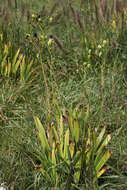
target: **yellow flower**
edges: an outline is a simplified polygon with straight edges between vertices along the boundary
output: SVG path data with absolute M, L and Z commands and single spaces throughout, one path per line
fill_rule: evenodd
M 51 38 L 49 39 L 47 44 L 49 45 L 47 46 L 51 46 L 51 45 L 53 41 Z

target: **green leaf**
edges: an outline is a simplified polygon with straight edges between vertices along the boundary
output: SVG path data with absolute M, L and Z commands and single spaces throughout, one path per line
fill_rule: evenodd
M 13 67 L 13 71 L 12 69 L 14 75 L 15 74 L 16 74 L 17 71 L 22 62 L 23 58 L 23 57 L 22 53 L 19 57 L 19 58 Z
M 11 64 L 9 60 L 8 61 L 8 75 L 7 73 L 8 77 L 9 77 L 11 73 Z
M 56 142 L 60 141 L 59 140 L 59 137 L 57 133 L 57 131 L 54 125 L 53 125 L 51 129 L 52 129 L 52 133 L 54 137 Z
M 46 170 L 47 169 L 45 169 L 41 167 L 40 170 L 40 171 L 45 179 L 49 182 L 52 182 L 52 179 L 49 174 Z
M 104 167 L 104 168 L 100 170 L 97 174 L 97 178 L 98 178 L 104 174 L 106 172 L 107 168 L 108 167 Z
M 63 129 L 63 119 L 62 115 L 60 115 L 59 124 L 59 129 L 60 143 L 59 147 L 60 149 L 59 148 L 60 152 L 61 157 L 63 157 L 63 138 L 64 134 Z
M 52 161 L 53 167 L 52 172 L 53 170 L 53 176 L 55 179 L 56 181 L 56 162 L 55 149 L 55 142 L 53 142 L 52 151 Z
M 111 135 L 110 134 L 108 135 L 107 136 L 102 143 L 96 154 L 97 155 L 95 160 L 96 164 L 100 158 L 101 153 L 102 155 L 103 150 L 107 145 L 111 139 Z
M 100 133 L 96 140 L 95 145 L 95 151 L 96 151 L 103 139 L 103 137 L 105 133 L 106 127 L 103 127 L 103 128 Z
M 4 74 L 5 64 L 6 66 L 7 60 L 8 52 L 6 52 L 2 60 L 1 65 L 1 74 Z
M 7 64 L 5 65 L 4 76 L 7 76 L 8 71 L 8 67 Z
M 35 116 L 34 119 L 36 127 L 38 131 L 39 136 L 43 150 L 45 151 L 49 151 L 50 149 L 47 138 L 46 137 L 45 131 L 42 124 L 41 123 L 38 117 Z
M 59 123 L 60 127 L 59 125 L 60 138 L 61 143 L 63 143 L 63 119 L 62 115 L 60 115 L 60 119 Z
M 78 150 L 76 153 L 75 157 L 74 155 L 73 164 L 74 166 L 78 163 L 81 158 L 82 154 L 82 152 Z
M 98 171 L 102 169 L 102 168 L 108 160 L 109 159 L 111 155 L 110 151 L 106 151 L 102 158 L 100 160 L 96 167 L 97 168 L 95 168 L 97 173 L 100 172 Z
M 75 121 L 74 122 L 74 129 L 73 127 L 74 133 L 74 137 L 77 144 L 79 140 L 79 125 L 77 120 Z
M 74 154 L 74 149 L 75 145 L 74 142 L 71 142 L 69 146 L 70 153 L 71 157 L 72 158 Z
M 13 59 L 12 64 L 12 71 L 15 72 L 15 67 L 17 60 L 18 57 L 20 52 L 20 49 L 18 49 Z
M 68 128 L 65 134 L 64 148 L 64 159 L 68 160 L 66 159 L 68 159 L 68 155 L 69 141 L 69 135 L 70 133 Z
M 68 118 L 69 124 L 70 129 L 72 137 L 74 137 L 73 130 L 73 121 L 72 114 L 70 113 Z
M 32 61 L 34 60 L 31 60 L 26 69 L 26 75 L 29 74 L 29 73 L 34 62 Z
M 21 63 L 20 66 L 20 80 L 23 81 L 24 81 L 25 77 L 25 66 L 26 68 L 25 61 L 25 57 L 24 55 Z

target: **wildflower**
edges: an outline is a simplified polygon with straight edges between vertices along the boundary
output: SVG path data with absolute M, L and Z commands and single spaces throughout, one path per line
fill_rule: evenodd
M 6 182 L 2 183 L 0 186 L 0 190 L 6 190 L 7 189 Z
M 38 58 L 39 58 L 39 53 L 35 56 Z
M 87 64 L 87 62 L 84 62 L 83 65 L 86 66 Z
M 91 54 L 91 49 L 89 49 L 88 52 L 88 54 Z
M 41 18 L 38 18 L 39 23 L 41 20 Z
M 101 49 L 102 48 L 100 44 L 98 45 L 98 49 Z
M 103 56 L 102 55 L 102 52 L 99 52 L 99 57 Z
M 113 29 L 116 29 L 116 23 L 114 19 L 112 22 L 112 25 Z
M 42 41 L 43 39 L 44 41 L 44 37 L 45 38 L 43 34 L 41 36 Z
M 51 46 L 51 45 L 53 41 L 51 38 L 49 39 L 47 44 L 49 45 L 47 46 Z
M 32 14 L 32 18 L 35 18 L 35 14 Z
M 90 68 L 92 66 L 89 64 L 88 63 L 87 68 Z
M 50 24 L 53 20 L 53 17 L 50 17 L 49 20 Z
M 107 41 L 105 40 L 103 40 L 103 45 L 104 47 L 107 43 Z

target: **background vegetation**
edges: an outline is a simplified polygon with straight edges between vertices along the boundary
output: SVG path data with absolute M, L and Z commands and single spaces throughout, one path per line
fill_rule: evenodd
M 127 111 L 127 15 L 127 6 L 126 1 L 122 0 L 102 1 L 97 0 L 93 1 L 89 0 L 86 1 L 64 0 L 55 1 L 51 0 L 36 1 L 32 0 L 26 2 L 25 0 L 1 0 L 0 11 L 0 184 L 6 182 L 7 188 L 11 190 L 30 190 L 66 189 L 101 189 L 106 190 L 127 189 L 127 121 L 126 117 Z

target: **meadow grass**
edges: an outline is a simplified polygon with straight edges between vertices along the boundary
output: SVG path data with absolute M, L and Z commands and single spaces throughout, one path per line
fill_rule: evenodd
M 114 13 L 109 4 L 105 14 L 101 9 L 99 1 L 95 1 L 95 4 L 90 1 L 83 2 L 69 1 L 47 1 L 42 2 L 38 1 L 33 1 L 26 3 L 25 1 L 9 4 L 5 1 L 1 2 L 0 14 L 2 14 L 0 28 L 0 75 L 0 159 L 0 183 L 6 180 L 8 189 L 26 190 L 31 189 L 47 190 L 50 189 L 58 190 L 56 189 L 102 189 L 106 190 L 127 189 L 127 183 L 126 160 L 127 154 L 127 129 L 126 131 L 127 121 L 126 117 L 127 111 L 127 67 L 126 63 L 127 57 L 126 42 L 127 38 L 126 35 L 127 17 L 126 10 L 121 9 L 120 12 L 114 9 Z M 106 146 L 106 150 L 110 150 L 111 156 L 109 160 L 104 165 L 107 169 L 105 173 L 94 183 L 91 173 L 94 172 L 94 167 L 90 167 L 89 174 L 81 175 L 79 182 L 69 180 L 65 181 L 68 169 L 64 174 L 64 166 L 57 171 L 63 174 L 60 179 L 52 178 L 56 183 L 52 182 L 45 178 L 41 170 L 43 166 L 43 160 L 44 153 L 38 138 L 38 134 L 33 117 L 37 116 L 42 123 L 48 138 L 48 131 L 53 124 L 57 126 L 57 119 L 62 114 L 66 132 L 68 113 L 70 110 L 79 112 L 89 113 L 85 126 L 93 131 L 99 127 L 98 136 L 105 125 L 106 127 L 106 133 L 112 136 L 110 143 Z M 14 63 L 14 58 L 19 47 L 21 52 L 15 61 L 14 67 L 15 73 L 9 74 L 10 69 L 9 64 Z M 33 63 L 29 70 L 27 70 L 29 63 L 32 59 Z M 25 56 L 25 61 L 22 59 L 18 62 L 21 55 Z M 91 164 L 94 159 L 95 153 L 91 160 Z M 84 120 L 83 115 L 79 123 Z M 61 180 L 61 184 L 57 183 L 57 180 Z M 47 168 L 46 172 L 51 169 Z M 23 79 L 21 81 L 21 73 Z M 95 147 L 91 145 L 93 141 L 92 140 L 90 146 Z

